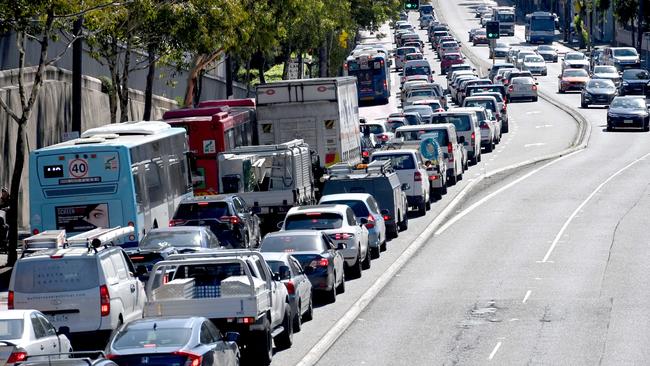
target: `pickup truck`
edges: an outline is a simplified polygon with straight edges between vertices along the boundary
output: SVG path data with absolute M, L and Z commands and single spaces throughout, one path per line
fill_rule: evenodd
M 157 262 L 152 269 L 146 286 L 147 300 L 144 310 L 144 316 L 203 316 L 210 319 L 224 332 L 239 332 L 242 346 L 242 356 L 249 359 L 251 363 L 267 365 L 271 363 L 273 340 L 279 349 L 290 348 L 293 339 L 292 316 L 288 293 L 286 287 L 270 269 L 260 252 L 248 250 L 224 250 L 220 251 L 171 255 L 167 260 Z

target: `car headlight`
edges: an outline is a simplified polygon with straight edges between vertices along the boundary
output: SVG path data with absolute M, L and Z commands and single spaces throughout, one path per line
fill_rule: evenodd
M 626 86 L 630 84 L 626 81 L 623 81 L 622 84 L 624 86 Z

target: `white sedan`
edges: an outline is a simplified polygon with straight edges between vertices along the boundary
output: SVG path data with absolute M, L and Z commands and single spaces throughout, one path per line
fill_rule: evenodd
M 61 334 L 57 334 L 57 331 L 47 318 L 40 312 L 36 310 L 8 310 L 0 312 L 0 365 L 14 365 L 26 360 L 28 357 L 33 360 L 35 356 L 44 355 L 51 355 L 72 352 L 72 347 L 69 340 L 66 335 Z

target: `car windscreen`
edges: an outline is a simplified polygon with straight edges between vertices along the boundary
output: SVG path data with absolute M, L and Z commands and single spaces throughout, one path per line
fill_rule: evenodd
M 565 57 L 566 60 L 583 60 L 584 58 L 585 57 L 581 54 L 567 54 Z
M 412 114 L 405 114 L 404 117 L 409 125 L 415 125 L 419 124 L 420 121 L 416 115 Z
M 625 48 L 621 49 L 612 49 L 613 56 L 618 57 L 623 57 L 636 56 L 638 55 L 636 51 L 636 50 L 628 48 Z
M 309 212 L 311 213 L 297 214 L 293 214 L 287 217 L 285 221 L 285 230 L 297 230 L 302 229 L 321 230 L 341 228 L 343 221 L 342 215 L 336 213 L 320 212 Z
M 528 77 L 516 77 L 512 79 L 512 84 L 515 85 L 530 85 L 534 84 L 534 80 L 532 78 Z
M 410 92 L 408 97 L 415 97 L 424 96 L 428 97 L 435 96 L 435 94 L 432 89 L 424 89 L 420 90 L 414 90 Z
M 123 349 L 144 348 L 152 350 L 153 353 L 156 347 L 183 347 L 189 342 L 191 334 L 191 329 L 183 328 L 166 328 L 158 326 L 147 329 L 131 329 L 127 325 L 127 328 L 116 335 L 112 343 L 112 348 L 119 350 Z
M 472 129 L 471 125 L 470 116 L 468 115 L 441 115 L 435 116 L 435 114 L 432 118 L 432 123 L 451 123 L 455 125 L 457 131 L 468 131 Z
M 405 121 L 397 120 L 390 120 L 386 122 L 391 132 L 395 132 L 396 129 L 405 125 L 404 122 Z
M 365 124 L 365 129 L 366 129 L 370 132 L 368 133 L 376 134 L 380 134 L 384 132 L 384 127 L 378 124 Z M 362 127 L 364 126 L 363 124 Z
M 613 73 L 611 74 L 617 73 L 617 70 L 615 66 L 595 66 L 594 69 L 594 74 L 603 73 Z
M 407 67 L 404 72 L 405 76 L 418 75 L 429 75 L 431 72 L 429 67 L 423 66 L 418 66 L 416 67 Z
M 23 319 L 0 319 L 0 340 L 13 340 L 22 338 L 23 334 Z
M 545 45 L 540 45 L 539 47 L 538 45 L 538 50 L 541 51 L 553 51 L 555 50 L 553 46 Z
M 631 69 L 623 71 L 622 78 L 626 80 L 646 80 L 650 79 L 650 75 L 647 71 L 643 70 L 635 69 Z
M 614 108 L 635 109 L 646 109 L 645 101 L 641 98 L 616 98 L 611 102 L 610 108 Z
M 322 203 L 333 204 L 340 204 L 349 206 L 353 210 L 355 217 L 359 218 L 364 217 L 368 217 L 370 214 L 365 203 L 360 200 L 328 200 Z
M 317 235 L 274 235 L 272 236 L 268 236 L 263 239 L 261 246 L 261 251 L 266 252 L 284 252 L 317 251 L 319 252 L 323 250 L 323 246 L 322 239 Z
M 14 291 L 25 293 L 49 293 L 87 290 L 99 286 L 98 266 L 97 261 L 94 257 L 66 258 L 65 257 L 53 259 L 19 261 L 14 269 L 15 273 L 15 278 Z
M 605 79 L 591 79 L 587 86 L 589 88 L 615 89 L 615 85 L 614 84 L 611 80 Z
M 173 231 L 151 231 L 147 233 L 139 245 L 140 248 L 145 249 L 161 249 L 168 246 L 177 247 L 201 247 L 201 234 L 197 231 L 185 231 L 175 230 Z
M 430 116 L 433 112 L 431 107 L 427 106 L 408 106 L 403 109 L 404 112 L 416 112 L 420 113 L 421 116 Z
M 463 57 L 459 54 L 446 54 L 444 57 L 445 60 L 455 61 L 456 60 L 461 60 L 462 58 Z
M 186 203 L 180 204 L 174 216 L 174 219 L 184 220 L 205 219 L 217 219 L 223 216 L 228 216 L 229 214 L 228 206 L 226 202 L 194 202 L 192 203 Z
M 390 160 L 392 165 L 395 170 L 407 170 L 416 168 L 416 164 L 412 154 L 383 154 L 379 155 L 372 155 L 372 161 L 385 161 Z
M 587 71 L 583 69 L 568 69 L 564 71 L 563 76 L 568 77 L 587 77 L 588 75 Z
M 404 141 L 417 141 L 421 140 L 422 135 L 427 134 L 427 136 L 435 136 L 437 138 L 438 142 L 441 146 L 447 146 L 448 142 L 448 138 L 446 130 L 432 129 L 423 130 L 409 131 L 398 131 L 396 136 L 404 139 Z

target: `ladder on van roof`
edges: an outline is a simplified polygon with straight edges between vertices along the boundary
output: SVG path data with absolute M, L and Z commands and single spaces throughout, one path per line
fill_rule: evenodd
M 352 165 L 345 163 L 341 163 L 335 164 L 328 169 L 328 175 L 332 176 L 336 176 L 356 174 L 364 173 L 369 174 L 380 174 L 384 175 L 390 173 L 394 171 L 390 160 L 377 160 L 371 162 L 367 164 L 362 164 Z

